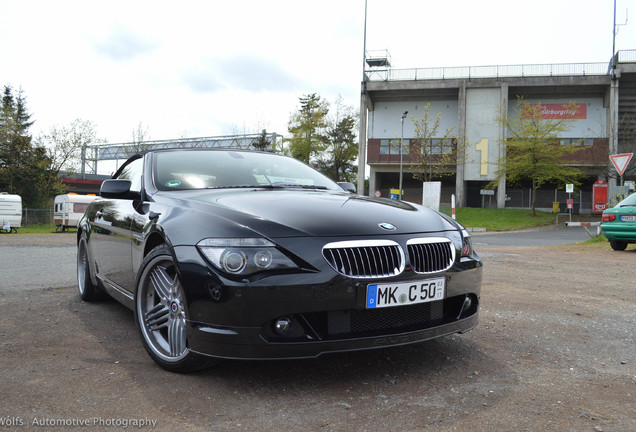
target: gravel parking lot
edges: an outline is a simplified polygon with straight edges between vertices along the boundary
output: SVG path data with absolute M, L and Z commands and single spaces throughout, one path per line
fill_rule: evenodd
M 135 329 L 132 313 L 112 300 L 91 304 L 81 302 L 76 294 L 74 234 L 31 235 L 0 235 L 0 262 L 2 266 L 0 313 L 0 430 L 90 430 L 349 431 L 539 431 L 636 431 L 636 366 L 634 278 L 635 244 L 622 253 L 612 252 L 606 243 L 547 247 L 483 247 L 479 251 L 485 262 L 480 325 L 469 333 L 420 344 L 390 349 L 327 356 L 313 360 L 265 362 L 227 361 L 210 370 L 190 375 L 171 374 L 158 368 L 145 353 Z

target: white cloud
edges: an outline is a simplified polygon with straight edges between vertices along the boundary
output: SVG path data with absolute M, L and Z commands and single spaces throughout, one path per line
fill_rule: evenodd
M 300 79 L 285 70 L 277 61 L 264 58 L 257 55 L 247 53 L 228 57 L 219 57 L 205 59 L 200 66 L 190 68 L 184 72 L 184 80 L 188 87 L 196 93 L 205 93 L 228 89 L 244 90 L 256 93 L 266 91 L 302 91 L 303 85 Z
M 97 53 L 105 56 L 117 62 L 126 61 L 134 59 L 144 55 L 149 55 L 159 47 L 159 43 L 152 37 L 142 35 L 127 27 L 120 24 L 115 24 L 110 30 L 108 34 L 104 37 L 93 41 L 93 45 Z

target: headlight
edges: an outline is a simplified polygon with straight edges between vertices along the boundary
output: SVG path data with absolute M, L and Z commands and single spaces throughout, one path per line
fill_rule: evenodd
M 215 267 L 228 274 L 245 276 L 264 271 L 291 269 L 298 268 L 290 259 L 277 249 L 275 244 L 263 238 L 209 238 L 201 241 L 197 244 L 198 248 Z
M 473 253 L 472 244 L 470 236 L 468 232 L 464 229 L 463 231 L 462 229 L 462 237 L 463 241 L 462 246 L 462 257 L 471 257 Z

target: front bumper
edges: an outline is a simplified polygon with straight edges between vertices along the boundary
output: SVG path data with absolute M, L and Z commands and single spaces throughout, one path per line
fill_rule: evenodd
M 212 271 L 194 247 L 174 247 L 182 284 L 186 292 L 188 313 L 188 346 L 192 351 L 215 357 L 234 359 L 283 359 L 316 357 L 326 353 L 361 350 L 415 343 L 455 333 L 467 332 L 477 325 L 482 275 L 482 264 L 478 257 L 474 259 L 463 259 L 447 272 L 430 276 L 418 275 L 408 270 L 398 277 L 381 280 L 387 282 L 421 281 L 431 277 L 446 277 L 446 294 L 443 300 L 421 304 L 366 310 L 366 285 L 377 281 L 345 278 L 339 275 L 326 265 L 315 272 L 275 275 L 259 280 L 237 282 L 224 279 Z M 292 329 L 283 336 L 275 331 L 274 325 L 282 316 L 292 322 Z
M 418 330 L 395 333 L 388 332 L 384 335 L 361 337 L 357 337 L 335 340 L 318 340 L 302 342 L 298 341 L 282 342 L 270 342 L 264 339 L 262 328 L 227 328 L 221 329 L 191 322 L 188 328 L 188 338 L 192 351 L 211 356 L 230 359 L 286 359 L 319 357 L 321 354 L 371 349 L 416 343 L 456 333 L 468 332 L 478 324 L 478 311 L 468 317 L 452 322 Z

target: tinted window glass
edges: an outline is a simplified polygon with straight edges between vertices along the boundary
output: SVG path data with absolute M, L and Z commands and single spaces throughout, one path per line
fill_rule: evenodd
M 132 184 L 130 190 L 136 192 L 141 192 L 141 183 L 143 172 L 143 158 L 135 160 L 126 166 L 117 178 L 120 179 L 127 179 L 131 180 Z
M 339 186 L 322 174 L 294 159 L 274 154 L 238 151 L 188 150 L 184 151 L 159 152 L 155 154 L 154 182 L 157 190 L 175 190 L 238 187 L 272 187 L 301 186 L 341 190 Z

